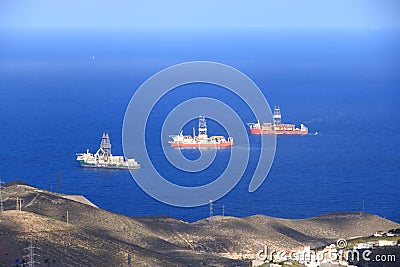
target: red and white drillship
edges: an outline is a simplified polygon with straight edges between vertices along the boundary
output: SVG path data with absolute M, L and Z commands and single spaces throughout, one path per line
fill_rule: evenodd
M 303 124 L 300 125 L 300 128 L 296 128 L 294 124 L 281 124 L 281 118 L 282 118 L 279 106 L 274 108 L 273 123 L 265 123 L 260 124 L 260 122 L 254 123 L 248 123 L 251 134 L 255 134 L 262 135 L 260 134 L 291 135 L 308 135 L 308 128 Z
M 170 147 L 229 147 L 233 147 L 233 137 L 230 137 L 226 140 L 224 136 L 214 136 L 208 137 L 207 132 L 207 128 L 206 121 L 203 115 L 199 117 L 198 136 L 195 135 L 195 130 L 193 127 L 193 136 L 189 135 L 183 135 L 182 130 L 179 135 L 171 135 L 169 136 L 173 141 L 169 141 Z

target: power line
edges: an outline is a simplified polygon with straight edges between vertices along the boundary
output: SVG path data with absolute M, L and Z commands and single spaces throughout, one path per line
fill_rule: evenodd
M 17 197 L 16 200 L 16 210 L 21 212 L 22 210 L 22 198 Z
M 3 202 L 2 197 L 2 185 L 1 176 L 0 178 L 0 214 L 3 214 L 4 212 Z
M 24 257 L 28 259 L 28 266 L 30 267 L 34 267 L 35 263 L 37 263 L 34 259 L 37 254 L 36 255 L 34 251 L 35 247 L 33 245 L 32 237 L 30 237 L 30 244 L 28 248 L 25 248 L 29 251 L 28 255 L 24 256 Z
M 61 185 L 61 177 L 60 173 L 58 173 L 56 174 L 57 180 L 57 192 L 60 193 L 61 191 L 61 187 L 60 189 Z
M 364 215 L 365 212 L 365 201 L 363 199 L 363 204 L 362 211 Z
M 213 203 L 211 199 L 209 202 L 209 226 L 211 227 L 213 224 Z

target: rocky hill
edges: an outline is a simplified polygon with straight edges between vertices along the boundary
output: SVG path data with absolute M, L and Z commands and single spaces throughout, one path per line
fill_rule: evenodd
M 257 251 L 267 245 L 272 249 L 294 249 L 306 245 L 317 247 L 333 242 L 340 238 L 349 238 L 372 235 L 376 230 L 400 228 L 399 224 L 371 214 L 350 212 L 332 213 L 306 219 L 294 220 L 274 218 L 262 215 L 257 215 L 245 218 L 213 216 L 213 226 L 209 227 L 208 218 L 191 224 L 174 218 L 158 216 L 146 217 L 128 217 L 100 209 L 82 196 L 71 196 L 48 192 L 20 183 L 8 183 L 3 188 L 3 200 L 6 211 L 0 218 L 0 266 L 10 266 L 17 257 L 21 263 L 31 240 L 37 254 L 35 258 L 43 266 L 128 266 L 129 257 L 132 266 L 248 266 L 251 258 L 255 258 Z M 21 211 L 17 211 L 17 198 L 22 200 Z

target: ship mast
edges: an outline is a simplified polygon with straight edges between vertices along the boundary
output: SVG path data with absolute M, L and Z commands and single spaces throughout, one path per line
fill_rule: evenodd
M 207 128 L 206 121 L 204 116 L 200 116 L 199 119 L 198 134 L 198 138 L 200 139 L 204 139 L 208 138 L 207 133 Z
M 111 145 L 109 136 L 107 132 L 103 133 L 103 134 L 101 142 L 100 147 L 103 152 L 103 155 L 107 157 L 111 156 Z
M 275 106 L 274 109 L 274 113 L 273 118 L 274 126 L 276 125 L 280 125 L 281 123 L 281 115 L 280 108 L 279 106 Z

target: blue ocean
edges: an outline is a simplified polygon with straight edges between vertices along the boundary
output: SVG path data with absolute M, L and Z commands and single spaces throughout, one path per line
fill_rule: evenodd
M 253 150 L 245 174 L 235 188 L 222 198 L 213 203 L 214 215 L 222 214 L 241 217 L 259 214 L 285 218 L 303 218 L 336 211 L 365 211 L 400 222 L 400 33 L 399 29 L 249 30 L 149 30 L 145 31 L 135 30 L 4 30 L 0 30 L 0 174 L 2 181 L 21 180 L 37 187 L 57 192 L 83 195 L 101 208 L 130 216 L 167 215 L 191 222 L 207 217 L 210 207 L 182 208 L 168 205 L 154 199 L 141 190 L 128 171 L 120 170 L 81 168 L 76 161 L 76 152 L 97 151 L 103 131 L 107 131 L 111 138 L 113 155 L 122 155 L 122 125 L 126 108 L 138 87 L 151 76 L 169 66 L 188 61 L 214 61 L 232 66 L 249 76 L 259 87 L 270 104 L 281 106 L 283 122 L 307 125 L 311 131 L 309 136 L 278 136 L 276 154 L 271 170 L 261 187 L 251 194 L 247 190 L 256 165 L 260 136 L 249 136 Z M 160 147 L 161 125 L 174 106 L 187 99 L 202 96 L 212 97 L 230 105 L 245 123 L 255 121 L 249 110 L 235 95 L 225 93 L 223 88 L 202 84 L 195 84 L 184 90 L 180 87 L 160 100 L 149 117 L 146 142 L 151 157 L 160 171 L 168 174 L 172 182 L 183 185 L 194 186 L 209 183 L 226 167 L 230 155 L 229 150 L 218 149 L 216 159 L 208 169 L 196 174 L 181 174 L 171 166 L 165 158 Z M 208 120 L 209 134 L 226 134 L 224 128 L 216 122 Z M 186 158 L 197 159 L 200 151 L 193 149 L 184 151 Z M 197 127 L 197 119 L 184 126 L 184 132 L 190 135 L 192 127 Z

